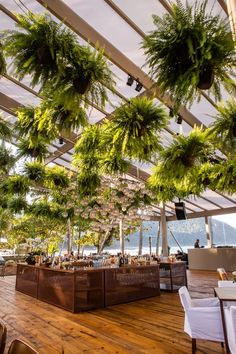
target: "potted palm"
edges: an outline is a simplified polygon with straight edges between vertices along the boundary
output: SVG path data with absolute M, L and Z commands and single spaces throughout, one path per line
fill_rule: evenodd
M 31 11 L 26 14 L 20 14 L 16 15 L 18 21 L 17 26 L 20 30 L 9 31 L 5 32 L 4 43 L 6 55 L 14 58 L 14 62 L 15 76 L 21 80 L 27 75 L 31 75 L 32 79 L 32 87 L 40 83 L 43 87 L 47 81 L 59 73 L 64 67 L 65 61 L 70 57 L 76 42 L 76 38 L 73 33 L 61 24 L 53 21 L 49 14 L 33 14 Z
M 165 14 L 162 18 L 158 16 L 153 16 L 156 29 L 149 35 L 144 38 L 143 46 L 147 57 L 146 63 L 150 66 L 150 73 L 163 93 L 168 90 L 173 97 L 176 112 L 181 104 L 191 103 L 196 96 L 201 93 L 197 89 L 203 90 L 212 88 L 216 98 L 219 99 L 220 93 L 220 83 L 229 89 L 235 86 L 229 75 L 233 70 L 236 59 L 234 44 L 227 20 L 222 19 L 219 15 L 215 16 L 211 13 L 206 13 L 207 0 L 202 2 L 196 1 L 194 5 L 190 5 L 187 3 L 185 8 L 181 0 L 177 0 L 177 2 L 172 4 L 172 14 Z
M 112 137 L 112 143 L 122 152 L 124 156 L 141 160 L 149 160 L 154 153 L 160 150 L 161 147 L 160 142 L 160 131 L 167 126 L 169 117 L 164 108 L 160 105 L 156 105 L 153 100 L 146 97 L 137 97 L 130 100 L 128 104 L 120 107 L 116 110 L 113 119 L 107 122 L 107 135 Z

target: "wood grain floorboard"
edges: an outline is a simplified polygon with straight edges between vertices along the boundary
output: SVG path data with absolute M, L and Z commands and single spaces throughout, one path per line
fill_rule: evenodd
M 183 332 L 184 314 L 177 293 L 168 293 L 162 292 L 160 297 L 155 297 L 126 304 L 117 305 L 102 309 L 77 314 L 73 314 L 15 291 L 15 276 L 8 276 L 0 279 L 0 318 L 7 326 L 8 331 L 7 340 L 7 348 L 13 339 L 20 338 L 31 344 L 42 354 L 74 354 L 87 353 L 128 354 L 132 353 L 139 354 L 191 354 L 191 339 Z M 213 290 L 217 285 L 217 276 L 216 272 L 188 271 L 188 283 L 191 296 L 195 298 L 213 296 Z M 217 343 L 199 340 L 197 344 L 197 354 L 222 354 L 226 352 Z

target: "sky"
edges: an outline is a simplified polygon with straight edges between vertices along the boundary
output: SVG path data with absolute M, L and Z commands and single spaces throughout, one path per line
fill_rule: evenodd
M 236 228 L 236 215 L 235 213 L 233 214 L 228 214 L 224 215 L 214 216 L 212 218 L 226 223 L 230 225 L 231 226 Z

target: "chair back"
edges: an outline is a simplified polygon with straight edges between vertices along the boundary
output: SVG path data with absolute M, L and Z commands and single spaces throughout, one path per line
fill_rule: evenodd
M 6 343 L 6 339 L 7 329 L 5 325 L 1 322 L 0 323 L 0 354 L 3 354 L 4 352 L 5 347 Z
M 28 344 L 18 339 L 14 339 L 16 340 L 13 340 L 9 348 L 8 353 L 9 354 L 40 354 Z
M 217 268 L 218 276 L 219 274 L 219 279 L 223 281 L 226 280 L 228 280 L 228 277 L 226 272 L 224 268 Z
M 236 282 L 234 282 L 231 280 L 223 280 L 225 281 L 219 280 L 218 283 L 218 287 L 236 287 Z
M 179 292 L 180 299 L 183 307 L 185 311 L 191 307 L 191 298 L 189 294 L 188 289 L 187 290 L 186 286 L 184 286 L 180 288 L 178 292 Z

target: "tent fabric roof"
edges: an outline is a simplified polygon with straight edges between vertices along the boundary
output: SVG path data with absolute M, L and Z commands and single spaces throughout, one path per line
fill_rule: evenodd
M 35 13 L 49 11 L 56 21 L 61 20 L 78 35 L 79 41 L 83 44 L 87 42 L 94 47 L 99 42 L 99 46 L 104 47 L 105 54 L 108 58 L 112 69 L 116 76 L 116 92 L 109 94 L 112 105 L 117 106 L 133 97 L 139 95 L 149 95 L 154 92 L 156 103 L 165 102 L 167 106 L 171 104 L 171 100 L 168 94 L 161 96 L 158 91 L 152 90 L 153 83 L 148 74 L 148 68 L 144 66 L 145 58 L 141 45 L 142 38 L 153 28 L 152 14 L 162 15 L 171 10 L 168 0 L 91 0 L 56 0 L 0 0 L 1 19 L 0 24 L 0 30 L 11 29 L 15 28 L 15 13 L 22 13 L 28 9 Z M 37 105 L 41 100 L 38 88 L 30 88 L 30 78 L 26 78 L 20 82 L 11 76 L 10 62 L 8 74 L 0 79 L 0 108 L 7 120 L 14 124 L 16 120 L 13 109 L 22 105 L 30 104 Z M 208 190 L 198 198 L 189 197 L 185 201 L 188 218 L 236 212 L 236 195 L 230 196 Z M 194 101 L 190 111 L 183 106 L 179 112 L 183 118 L 182 130 L 184 134 L 188 134 L 194 125 L 208 126 L 213 121 L 217 111 L 211 98 L 204 91 L 200 102 Z M 70 137 L 64 139 L 64 144 L 60 145 L 56 140 L 50 147 L 50 156 L 46 162 L 64 166 L 69 169 L 73 169 L 70 163 L 72 158 L 74 144 L 79 132 L 73 132 Z M 115 108 L 108 102 L 104 109 L 92 106 L 88 108 L 87 113 L 91 124 L 95 124 L 111 114 Z M 146 179 L 150 173 L 153 164 L 140 164 L 134 161 L 129 174 L 139 179 Z M 208 0 L 208 9 L 215 14 L 219 14 L 223 17 L 227 17 L 227 8 L 224 0 Z M 172 139 L 173 134 L 179 132 L 179 125 L 172 119 L 169 126 L 163 133 L 162 137 L 164 145 L 169 145 Z M 142 82 L 143 88 L 140 92 L 135 91 L 135 85 L 130 87 L 126 85 L 127 73 Z M 174 203 L 166 203 L 166 210 L 167 220 L 175 219 Z M 156 213 L 160 216 L 160 211 L 157 206 Z M 223 98 L 227 100 L 227 95 L 224 91 Z

